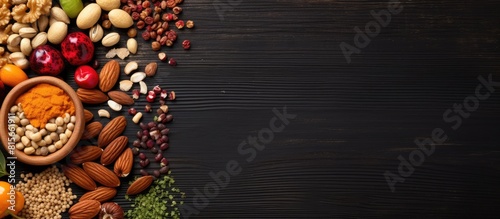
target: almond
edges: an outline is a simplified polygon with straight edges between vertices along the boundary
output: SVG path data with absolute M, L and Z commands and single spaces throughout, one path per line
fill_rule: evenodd
M 73 165 L 62 165 L 62 169 L 65 175 L 74 183 L 80 187 L 87 190 L 95 190 L 96 188 L 96 184 L 88 174 L 81 168 L 77 166 Z
M 134 100 L 126 93 L 122 91 L 110 91 L 109 93 L 108 91 L 108 96 L 114 101 L 122 105 L 132 105 L 134 104 Z
M 94 162 L 86 162 L 82 164 L 85 171 L 89 176 L 97 182 L 105 186 L 110 187 L 117 187 L 121 184 L 119 179 L 113 172 L 102 165 Z
M 77 203 L 70 208 L 68 212 L 70 217 L 70 219 L 86 219 L 93 218 L 99 214 L 101 206 L 100 202 L 95 200 L 85 200 Z
M 127 177 L 130 173 L 132 169 L 133 165 L 133 153 L 131 148 L 128 148 L 119 156 L 114 165 L 114 172 L 117 176 L 122 177 Z
M 84 109 L 84 117 L 85 123 L 87 123 L 93 119 L 93 113 L 91 111 Z
M 78 88 L 77 90 L 77 94 L 79 98 L 83 103 L 90 104 L 100 104 L 105 102 L 108 100 L 108 96 L 102 92 L 96 89 L 88 89 Z
M 84 132 L 81 138 L 82 140 L 86 140 L 94 138 L 99 135 L 99 134 L 103 128 L 102 124 L 100 122 L 96 121 L 86 125 Z
M 110 91 L 114 86 L 118 80 L 120 73 L 120 68 L 119 63 L 115 60 L 111 60 L 105 64 L 100 72 L 99 79 L 99 87 L 101 91 L 106 92 Z
M 101 164 L 103 165 L 107 165 L 111 164 L 120 156 L 123 151 L 127 146 L 128 142 L 128 137 L 124 136 L 120 136 L 111 142 L 104 150 L 101 157 Z
M 113 119 L 104 127 L 99 135 L 98 142 L 98 146 L 100 147 L 104 147 L 106 146 L 119 136 L 121 135 L 121 134 L 124 130 L 126 128 L 127 122 L 124 116 L 119 116 Z
M 101 156 L 103 151 L 103 149 L 96 146 L 83 146 L 74 150 L 70 156 L 71 163 L 78 164 L 95 160 Z
M 154 176 L 144 176 L 139 178 L 132 183 L 127 190 L 126 194 L 129 195 L 133 195 L 138 194 L 147 189 L 152 183 L 154 178 L 152 177 Z
M 96 190 L 87 192 L 80 197 L 79 201 L 90 200 L 96 200 L 102 203 L 106 201 L 110 200 L 116 196 L 117 192 L 118 191 L 114 188 L 104 187 L 98 187 Z

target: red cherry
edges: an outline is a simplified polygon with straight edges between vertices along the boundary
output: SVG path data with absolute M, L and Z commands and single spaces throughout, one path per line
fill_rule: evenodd
M 87 89 L 91 89 L 95 88 L 98 84 L 99 80 L 99 77 L 95 69 L 90 66 L 86 65 L 85 65 L 78 67 L 75 71 L 75 73 L 74 78 L 76 83 L 79 87 Z

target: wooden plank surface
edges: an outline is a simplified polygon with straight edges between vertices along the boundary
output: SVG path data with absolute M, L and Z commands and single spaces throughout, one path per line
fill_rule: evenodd
M 179 44 L 165 52 L 178 60 L 179 66 L 174 68 L 161 64 L 157 77 L 147 80 L 149 85 L 160 84 L 176 91 L 178 99 L 170 108 L 175 120 L 171 126 L 171 147 L 168 154 L 177 185 L 188 194 L 186 204 L 195 208 L 195 189 L 203 190 L 204 186 L 214 181 L 208 173 L 224 170 L 230 160 L 240 163 L 241 173 L 231 177 L 228 185 L 190 216 L 194 218 L 494 218 L 499 216 L 500 176 L 498 125 L 500 121 L 500 91 L 493 92 L 490 98 L 480 101 L 478 108 L 454 131 L 442 115 L 455 104 L 461 104 L 467 96 L 474 94 L 479 75 L 487 78 L 490 73 L 494 81 L 500 81 L 498 70 L 499 2 L 490 0 L 472 1 L 401 1 L 402 11 L 391 20 L 360 54 L 353 54 L 348 65 L 339 45 L 344 42 L 354 45 L 355 26 L 362 28 L 374 19 L 369 12 L 387 9 L 389 1 L 279 0 L 229 1 L 186 1 L 183 5 L 185 17 L 195 20 L 196 29 L 180 31 L 179 40 L 191 39 L 192 51 L 182 51 Z M 448 137 L 444 143 L 435 145 L 435 152 L 424 160 L 404 182 L 396 184 L 393 193 L 383 174 L 388 171 L 398 174 L 399 155 L 409 159 L 409 154 L 419 147 L 413 142 L 417 137 L 430 138 L 435 128 L 442 128 Z M 283 111 L 283 107 L 296 116 L 281 132 L 274 133 L 274 138 L 248 163 L 249 155 L 238 153 L 239 144 L 268 127 L 275 114 L 273 108 Z M 129 57 L 143 65 L 156 58 L 156 54 L 148 49 L 148 44 L 139 39 L 139 55 Z M 125 132 L 132 137 L 138 127 L 129 126 Z M 102 58 L 107 50 L 99 47 L 96 54 Z M 220 3 L 226 7 L 223 13 L 214 6 Z M 127 204 L 121 194 L 115 201 Z M 66 78 L 74 86 L 72 75 Z M 90 107 L 95 111 L 102 107 Z

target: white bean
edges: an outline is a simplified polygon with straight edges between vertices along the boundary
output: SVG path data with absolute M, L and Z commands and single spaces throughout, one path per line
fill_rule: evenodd
M 64 119 L 61 117 L 57 117 L 55 121 L 56 125 L 58 126 L 62 126 L 64 123 Z
M 51 135 L 47 135 L 44 137 L 44 142 L 45 140 L 46 144 L 50 144 L 48 145 L 52 144 L 53 141 L 51 137 L 49 136 Z
M 24 146 L 29 147 L 27 146 L 31 146 L 31 142 L 28 137 L 24 136 L 22 137 L 21 138 L 21 142 L 22 142 Z
M 42 140 L 42 136 L 40 132 L 38 132 L 31 135 L 31 140 L 37 142 L 41 141 Z
M 74 124 L 75 122 L 76 124 L 76 116 L 71 116 L 70 118 L 70 122 Z
M 29 120 L 27 119 L 21 119 L 20 122 L 22 126 L 26 126 L 30 124 Z
M 58 149 L 62 148 L 63 144 L 61 141 L 57 141 L 54 145 L 56 148 L 57 149 Z
M 68 130 L 73 131 L 75 127 L 74 123 L 68 123 L 67 125 L 67 129 L 70 129 Z
M 36 150 L 32 147 L 26 147 L 25 149 L 24 147 L 24 152 L 25 154 L 30 155 L 34 153 L 35 151 Z
M 45 127 L 48 131 L 53 132 L 57 131 L 57 125 L 54 123 L 47 123 L 45 126 Z
M 57 149 L 54 145 L 50 145 L 49 147 L 48 145 L 48 151 L 51 153 L 55 152 Z
M 68 139 L 71 137 L 72 133 L 72 131 L 68 129 L 65 131 L 65 135 L 69 138 Z
M 65 115 L 64 119 L 64 123 L 66 123 L 66 124 L 70 122 L 71 118 L 70 114 L 69 113 L 65 113 L 64 117 Z
M 16 149 L 21 150 L 23 150 L 25 147 L 23 143 L 17 143 L 16 145 Z
M 15 105 L 11 107 L 10 110 L 11 113 L 15 113 L 19 110 L 18 109 L 17 105 Z
M 62 132 L 59 136 L 60 140 L 63 144 L 63 145 L 67 143 L 68 139 L 68 137 L 63 133 Z

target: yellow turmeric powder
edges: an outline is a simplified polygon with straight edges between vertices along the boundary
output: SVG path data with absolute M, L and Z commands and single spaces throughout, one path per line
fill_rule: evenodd
M 61 89 L 55 86 L 48 84 L 39 84 L 32 88 L 27 92 L 20 96 L 15 102 L 20 103 L 26 117 L 30 122 L 30 124 L 37 128 L 44 128 L 47 122 L 52 118 L 63 117 L 66 112 L 73 116 L 75 112 L 75 107 L 69 95 Z

